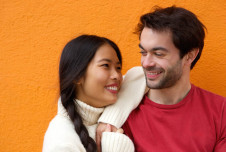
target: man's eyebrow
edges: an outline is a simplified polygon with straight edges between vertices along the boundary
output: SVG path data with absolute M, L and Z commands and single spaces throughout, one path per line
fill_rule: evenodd
M 139 44 L 139 48 L 140 48 L 146 51 L 156 51 L 157 50 L 168 51 L 166 48 L 162 47 L 155 47 L 150 50 L 145 50 L 141 44 Z
M 141 44 L 137 45 L 139 46 L 139 48 L 143 49 L 144 51 L 144 49 Z

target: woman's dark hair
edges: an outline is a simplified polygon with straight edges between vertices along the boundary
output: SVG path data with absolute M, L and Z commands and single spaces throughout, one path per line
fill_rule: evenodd
M 154 11 L 143 15 L 140 18 L 140 23 L 139 23 L 135 32 L 136 33 L 140 35 L 144 27 L 147 27 L 157 31 L 165 31 L 169 30 L 172 34 L 172 39 L 174 44 L 180 51 L 180 56 L 181 58 L 185 55 L 190 51 L 197 48 L 199 49 L 199 52 L 196 58 L 192 63 L 191 65 L 191 69 L 192 69 L 201 56 L 202 50 L 204 46 L 205 30 L 206 29 L 204 25 L 198 19 L 196 15 L 189 11 L 183 8 L 173 6 L 165 8 L 161 8 L 157 6 L 156 6 Z
M 95 54 L 100 47 L 105 44 L 109 44 L 115 51 L 120 62 L 122 65 L 122 60 L 120 51 L 116 44 L 110 40 L 106 38 L 93 35 L 82 35 L 67 43 L 62 52 L 60 62 L 59 68 L 60 88 L 60 92 L 61 100 L 62 104 L 68 113 L 69 116 L 74 125 L 75 130 L 79 136 L 81 141 L 85 148 L 87 152 L 92 152 L 96 151 L 97 147 L 95 141 L 90 137 L 86 128 L 82 121 L 82 119 L 78 112 L 77 107 L 74 101 L 76 98 L 76 84 L 85 74 L 88 65 L 93 58 Z

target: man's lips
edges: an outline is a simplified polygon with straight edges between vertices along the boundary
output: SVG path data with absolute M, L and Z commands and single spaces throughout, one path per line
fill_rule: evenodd
M 158 78 L 161 74 L 163 72 L 159 71 L 146 71 L 146 77 L 149 79 L 154 79 Z

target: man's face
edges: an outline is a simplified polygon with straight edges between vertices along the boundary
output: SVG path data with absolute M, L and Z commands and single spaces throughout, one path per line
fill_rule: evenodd
M 141 62 L 144 72 L 146 79 L 147 86 L 152 89 L 162 89 L 171 87 L 180 81 L 180 79 L 183 74 L 184 62 L 183 63 L 184 58 L 181 59 L 179 55 L 179 51 L 174 45 L 172 39 L 172 35 L 170 31 L 160 31 L 162 32 L 152 30 L 152 29 L 145 27 L 141 33 L 140 42 L 139 46 L 141 50 Z

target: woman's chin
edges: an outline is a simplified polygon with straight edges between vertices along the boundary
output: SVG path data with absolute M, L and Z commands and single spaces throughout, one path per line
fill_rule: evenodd
M 105 107 L 113 104 L 116 103 L 117 99 L 118 98 L 111 100 L 106 103 L 105 106 Z

